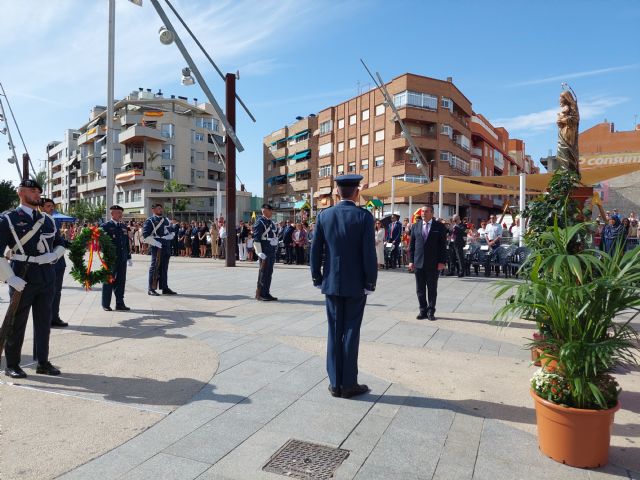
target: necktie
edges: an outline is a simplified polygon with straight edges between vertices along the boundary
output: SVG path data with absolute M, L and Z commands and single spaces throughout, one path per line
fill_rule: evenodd
M 35 223 L 37 220 L 37 211 L 35 210 L 34 209 L 32 213 L 33 217 L 33 222 Z
M 430 224 L 429 222 L 425 222 L 423 226 L 423 235 L 425 239 L 428 237 L 429 232 L 430 228 Z

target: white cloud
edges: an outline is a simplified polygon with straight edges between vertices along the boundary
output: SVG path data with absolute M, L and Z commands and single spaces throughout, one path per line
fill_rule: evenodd
M 516 83 L 510 86 L 525 86 L 536 85 L 545 83 L 562 82 L 573 79 L 600 75 L 633 69 L 640 67 L 640 63 L 620 66 L 578 72 L 568 73 L 554 76 L 520 82 Z
M 536 132 L 548 130 L 555 127 L 557 118 L 558 108 L 552 108 L 544 110 L 516 116 L 496 119 L 490 122 L 496 126 L 502 126 L 510 132 Z M 628 101 L 629 99 L 625 97 L 598 97 L 587 101 L 579 102 L 578 106 L 581 120 L 588 120 L 600 116 L 610 108 Z

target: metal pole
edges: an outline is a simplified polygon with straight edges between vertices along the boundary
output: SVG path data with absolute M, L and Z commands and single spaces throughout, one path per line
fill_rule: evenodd
M 392 177 L 391 182 L 391 215 L 393 215 L 395 210 L 395 177 Z
M 456 203 L 455 214 L 458 215 L 459 215 L 459 193 L 456 193 Z
M 409 209 L 408 216 L 411 220 L 412 214 L 412 196 L 409 196 Z
M 311 187 L 310 192 L 310 210 L 309 219 L 310 221 L 312 217 L 313 219 L 314 207 L 313 205 L 314 201 L 314 191 L 313 187 Z
M 14 163 L 15 163 L 19 178 L 22 179 L 22 173 L 18 161 L 17 155 L 15 149 L 14 143 L 13 143 L 10 130 L 5 111 L 3 105 L 1 98 L 0 101 L 0 112 L 2 115 L 3 120 L 5 124 L 7 136 L 8 136 L 9 146 L 12 151 Z
M 216 222 L 222 214 L 222 198 L 221 185 L 220 181 L 216 181 L 216 192 L 217 196 L 216 201 L 217 211 L 217 215 Z
M 521 172 L 519 185 L 520 189 L 519 193 L 520 195 L 519 199 L 520 221 L 520 235 L 519 246 L 523 246 L 524 240 L 523 240 L 525 229 L 525 220 L 523 214 L 526 204 L 526 174 Z
M 10 103 L 3 86 L 0 82 L 0 90 L 2 91 L 1 95 L 5 97 L 5 100 L 10 113 L 23 146 L 26 153 L 29 153 L 26 146 L 25 142 L 18 124 L 14 114 Z M 36 171 L 29 156 L 29 163 L 32 170 L 35 178 Z M 6 116 L 4 116 L 5 120 L 6 124 Z M 8 123 L 7 128 L 8 130 Z M 16 159 L 17 161 L 17 156 Z M 4 111 L 3 114 L 4 115 Z
M 444 177 L 443 175 L 439 175 L 439 187 L 438 194 L 439 202 L 438 217 L 440 218 L 444 218 L 442 212 L 443 214 L 443 181 Z
M 227 118 L 216 101 L 206 82 L 173 26 L 171 22 L 157 0 L 150 0 L 165 26 L 174 36 L 174 40 L 177 46 L 206 96 L 216 112 L 226 131 L 226 135 L 231 138 L 236 149 L 241 153 L 244 148 L 235 133 L 235 129 L 231 126 L 231 122 Z M 233 177 L 235 180 L 235 170 Z
M 236 267 L 235 256 L 237 239 L 236 228 L 236 184 L 235 180 L 236 174 L 236 148 L 231 137 L 227 137 L 225 146 L 226 166 L 226 208 L 227 224 L 226 257 L 225 261 L 227 267 Z M 235 128 L 236 115 L 235 114 L 235 82 L 236 78 L 234 74 L 226 74 L 226 117 L 232 129 Z
M 23 170 L 22 168 L 22 181 L 25 181 L 29 179 L 29 169 L 30 159 L 28 153 L 26 153 L 22 155 Z
M 114 111 L 114 66 L 115 44 L 115 0 L 109 0 L 108 50 L 107 106 L 106 123 L 106 167 L 105 218 L 109 219 L 109 210 L 113 203 L 114 183 L 114 151 L 113 147 L 114 137 L 113 121 Z

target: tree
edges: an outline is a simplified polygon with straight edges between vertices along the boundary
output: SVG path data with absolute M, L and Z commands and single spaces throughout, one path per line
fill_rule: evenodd
M 165 181 L 164 188 L 164 192 L 173 192 L 177 193 L 186 191 L 186 186 L 177 182 L 174 178 L 173 180 Z M 172 211 L 171 213 L 173 217 L 175 211 L 185 211 L 189 203 L 188 199 L 178 199 L 172 198 Z
M 48 179 L 47 173 L 45 170 L 41 170 L 35 175 L 34 179 L 45 191 L 45 184 L 47 183 Z
M 6 180 L 2 180 L 0 183 L 0 212 L 13 208 L 18 205 L 18 198 L 16 189 L 13 185 L 11 181 Z
M 94 205 L 84 200 L 79 200 L 72 206 L 70 208 L 67 214 L 76 218 L 82 222 L 95 222 L 104 217 L 105 209 L 105 204 L 101 203 Z

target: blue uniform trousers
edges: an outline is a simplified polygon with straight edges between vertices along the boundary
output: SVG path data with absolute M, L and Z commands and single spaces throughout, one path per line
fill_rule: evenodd
M 64 278 L 65 267 L 57 267 L 55 270 L 56 279 L 55 286 L 55 293 L 53 299 L 52 305 L 51 316 L 52 321 L 60 318 L 59 312 L 61 296 L 61 292 Z
M 163 245 L 161 252 L 161 257 L 158 280 L 159 289 L 168 290 L 168 266 L 170 258 L 170 249 L 169 245 L 166 250 Z M 148 280 L 150 290 L 152 287 L 153 277 L 156 269 L 157 253 L 158 248 L 151 246 L 150 249 L 151 262 Z
M 331 295 L 326 295 L 325 300 L 328 322 L 327 363 L 327 370 L 331 387 L 347 389 L 357 384 L 358 369 L 357 364 L 359 347 L 360 331 L 366 300 L 366 294 L 359 297 L 347 297 Z
M 13 328 L 6 340 L 5 346 L 6 366 L 11 367 L 16 367 L 20 365 L 21 354 L 29 313 L 32 308 L 33 314 L 34 336 L 34 353 L 39 364 L 48 362 L 50 330 L 51 326 L 51 311 L 55 288 L 55 282 L 46 282 L 38 283 L 30 282 L 25 286 L 15 316 Z M 10 287 L 9 293 L 12 298 L 16 290 Z
M 127 260 L 118 260 L 116 265 L 114 274 L 115 278 L 113 284 L 105 283 L 102 284 L 102 307 L 109 307 L 111 302 L 112 293 L 115 293 L 116 302 L 116 306 L 124 306 L 124 296 L 127 268 Z
M 276 251 L 274 247 L 265 247 L 264 243 L 263 241 L 262 248 L 262 252 L 268 257 L 264 260 L 266 263 L 264 270 L 262 280 L 262 286 L 260 289 L 260 297 L 266 297 L 270 295 L 270 287 L 272 280 L 274 266 L 276 255 Z

